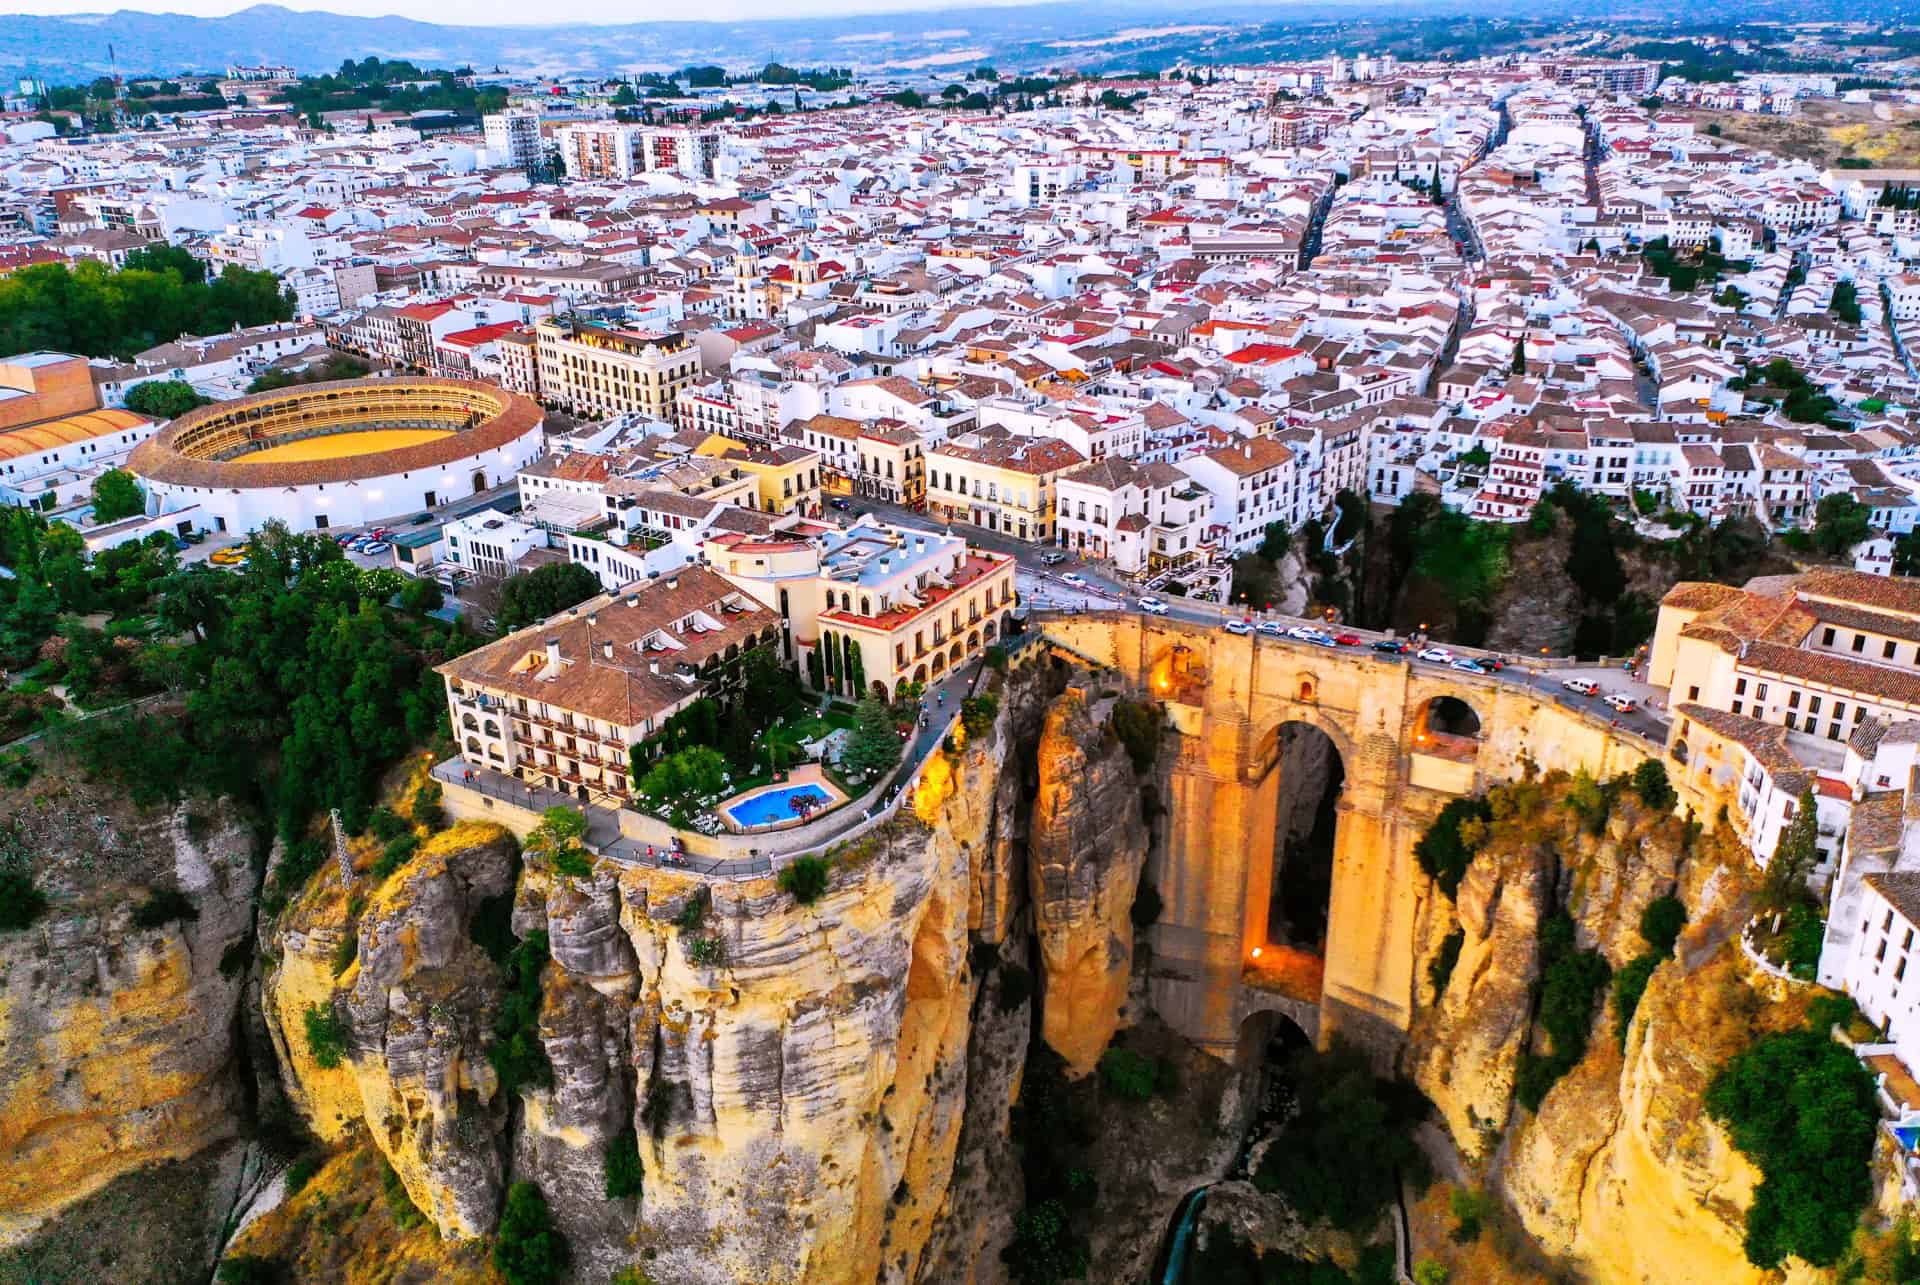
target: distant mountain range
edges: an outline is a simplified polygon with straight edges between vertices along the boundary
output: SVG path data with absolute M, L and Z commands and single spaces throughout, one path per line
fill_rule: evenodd
M 651 22 L 611 25 L 455 26 L 394 17 L 363 18 L 261 4 L 218 19 L 137 12 L 58 16 L 0 15 L 0 74 L 37 75 L 53 83 L 74 83 L 114 69 L 123 74 L 219 72 L 230 63 L 280 63 L 308 72 L 332 70 L 346 57 L 404 58 L 428 67 L 472 66 L 535 73 L 668 71 L 703 62 L 743 69 L 777 59 L 791 66 L 851 65 L 865 74 L 957 72 L 985 62 L 1018 71 L 1065 65 L 1090 70 L 1164 67 L 1184 57 L 1210 60 L 1311 55 L 1323 48 L 1381 48 L 1424 26 L 1420 48 L 1445 53 L 1450 21 L 1536 26 L 1543 21 L 1674 20 L 1672 10 L 1652 0 L 1357 0 L 1347 3 L 1209 3 L 1174 6 L 1152 0 L 1069 0 L 1065 3 L 951 8 L 878 14 L 723 22 Z M 1838 0 L 1704 0 L 1688 10 L 1693 22 L 1747 20 L 1782 9 L 1803 21 L 1824 15 Z

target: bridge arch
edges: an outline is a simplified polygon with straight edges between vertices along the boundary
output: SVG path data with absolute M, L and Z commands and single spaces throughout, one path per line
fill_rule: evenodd
M 1251 757 L 1249 781 L 1262 803 L 1256 815 L 1264 819 L 1245 837 L 1248 847 L 1242 921 L 1243 1007 L 1265 1005 L 1296 1019 L 1318 1004 L 1330 925 L 1339 807 L 1353 747 L 1344 733 L 1313 706 L 1293 706 L 1256 741 Z
M 1430 697 L 1420 706 L 1415 718 L 1416 735 L 1422 732 L 1437 735 L 1478 740 L 1483 732 L 1483 720 L 1477 709 L 1459 694 L 1446 693 Z

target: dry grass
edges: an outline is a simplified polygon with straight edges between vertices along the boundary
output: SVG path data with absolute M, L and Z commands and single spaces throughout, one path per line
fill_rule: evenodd
M 24 1245 L 0 1251 L 0 1285 L 169 1285 L 206 1279 L 214 1248 L 209 1231 L 211 1192 L 218 1166 L 217 1149 L 191 1159 L 127 1173 L 93 1195 L 68 1208 Z
M 1841 157 L 1859 157 L 1883 168 L 1920 168 L 1920 110 L 1890 104 L 1813 101 L 1802 104 L 1800 112 L 1788 117 L 1730 111 L 1691 111 L 1696 127 L 1704 134 L 1709 124 L 1718 124 L 1723 138 L 1791 159 L 1803 159 L 1825 168 Z

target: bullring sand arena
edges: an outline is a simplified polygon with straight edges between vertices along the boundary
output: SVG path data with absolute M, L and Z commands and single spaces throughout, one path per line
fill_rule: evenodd
M 448 430 L 409 430 L 396 429 L 350 432 L 300 440 L 250 451 L 235 458 L 246 463 L 268 463 L 335 459 L 377 453 L 437 440 L 451 435 Z

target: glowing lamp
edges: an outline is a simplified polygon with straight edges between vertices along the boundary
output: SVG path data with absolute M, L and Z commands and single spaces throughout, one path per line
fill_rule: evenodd
M 1251 957 L 1256 959 L 1260 957 L 1264 947 L 1257 946 L 1252 949 Z

